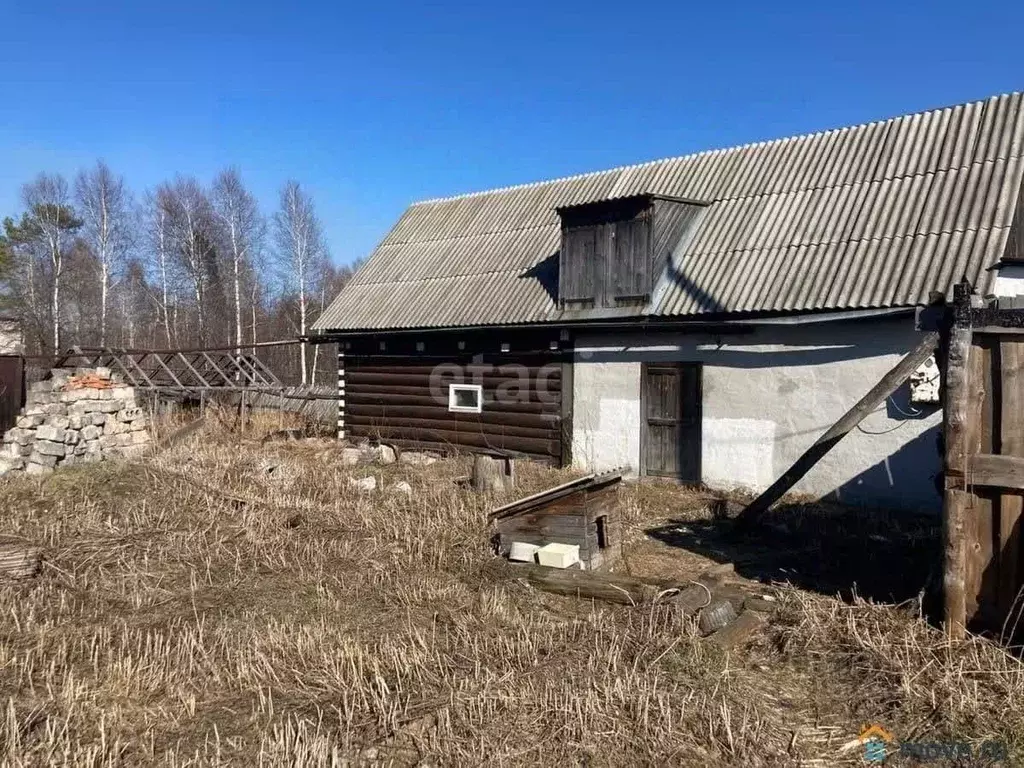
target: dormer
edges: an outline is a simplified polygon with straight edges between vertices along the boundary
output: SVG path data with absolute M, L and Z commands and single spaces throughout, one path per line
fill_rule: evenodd
M 569 311 L 599 308 L 641 308 L 647 305 L 657 279 L 665 267 L 671 252 L 690 229 L 705 204 L 692 201 L 645 194 L 557 208 L 561 221 L 561 243 L 559 265 L 559 301 L 561 308 Z

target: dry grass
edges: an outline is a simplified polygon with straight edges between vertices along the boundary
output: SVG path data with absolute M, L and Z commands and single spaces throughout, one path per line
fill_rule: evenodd
M 466 464 L 450 460 L 427 467 L 342 468 L 329 442 L 268 443 L 207 434 L 202 445 L 194 441 L 134 464 L 100 465 L 58 473 L 42 481 L 26 476 L 0 484 L 4 535 L 44 544 L 48 559 L 42 575 L 28 582 L 0 584 L 0 718 L 0 762 L 4 765 L 465 765 L 500 764 L 857 765 L 859 754 L 838 752 L 866 722 L 881 722 L 902 737 L 1002 738 L 1019 754 L 1024 724 L 1024 667 L 984 640 L 951 647 L 911 609 L 832 599 L 789 587 L 775 588 L 780 606 L 771 628 L 751 649 L 727 656 L 695 638 L 692 627 L 663 608 L 643 610 L 586 604 L 536 593 L 518 582 L 493 583 L 488 577 L 487 502 L 452 484 Z M 700 495 L 667 486 L 631 486 L 625 494 L 632 539 L 667 508 L 694 506 Z M 560 474 L 526 466 L 519 471 L 522 492 L 555 482 Z M 377 474 L 385 491 L 361 496 L 349 486 L 349 477 Z M 385 490 L 399 478 L 412 483 L 413 498 Z

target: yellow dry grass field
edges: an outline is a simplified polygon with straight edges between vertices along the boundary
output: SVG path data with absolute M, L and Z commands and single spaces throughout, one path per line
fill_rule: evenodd
M 486 511 L 509 497 L 484 499 L 453 482 L 468 469 L 464 459 L 430 465 L 344 466 L 331 440 L 262 441 L 217 427 L 146 459 L 70 469 L 42 479 L 24 476 L 0 482 L 1 538 L 43 546 L 45 562 L 35 578 L 0 583 L 0 764 L 7 766 L 416 766 L 539 765 L 827 766 L 865 764 L 856 736 L 865 725 L 879 723 L 901 740 L 999 742 L 1020 760 L 1024 741 L 1024 666 L 998 646 L 980 638 L 953 647 L 921 617 L 916 599 L 893 606 L 806 589 L 823 553 L 804 550 L 781 567 L 749 566 L 777 607 L 751 644 L 727 653 L 699 638 L 692 621 L 661 605 L 639 609 L 542 594 L 518 579 L 495 581 Z M 685 571 L 714 561 L 715 548 L 703 495 L 668 485 L 630 485 L 621 489 L 628 540 L 625 568 L 637 572 Z M 518 466 L 519 495 L 538 490 L 568 475 L 538 467 Z M 360 493 L 348 481 L 371 474 L 379 478 L 378 492 Z M 411 484 L 412 495 L 389 488 L 401 479 Z

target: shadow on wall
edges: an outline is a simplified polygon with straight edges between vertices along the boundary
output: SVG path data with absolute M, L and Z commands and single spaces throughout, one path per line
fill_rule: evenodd
M 938 514 L 942 509 L 941 480 L 941 425 L 936 424 L 905 443 L 895 451 L 831 492 L 825 498 L 842 503 L 876 505 L 884 499 L 886 504 L 896 509 Z M 909 405 L 909 394 L 906 403 L 902 403 L 901 389 L 887 404 L 888 418 L 898 421 L 896 425 L 874 433 L 862 424 L 860 429 L 866 436 L 886 434 L 908 427 L 912 423 L 936 413 L 937 407 L 931 407 L 917 415 L 912 415 L 914 406 Z
M 821 330 L 822 343 L 808 342 L 808 330 L 811 326 L 776 327 L 767 332 L 756 332 L 738 326 L 736 333 L 710 334 L 686 334 L 682 329 L 669 335 L 641 331 L 644 347 L 625 345 L 605 350 L 590 351 L 584 348 L 576 351 L 577 360 L 584 363 L 701 362 L 723 368 L 756 369 L 813 366 L 885 355 L 904 355 L 913 346 L 913 337 L 907 334 L 879 332 L 866 342 L 863 329 L 855 329 L 856 338 L 835 323 Z M 734 348 L 770 343 L 772 348 L 755 350 Z M 665 349 L 659 349 L 659 336 L 664 339 Z M 865 393 L 873 382 L 865 384 Z

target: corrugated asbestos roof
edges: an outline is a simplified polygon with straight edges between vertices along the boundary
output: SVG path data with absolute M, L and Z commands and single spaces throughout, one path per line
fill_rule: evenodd
M 557 255 L 560 233 L 557 207 L 640 194 L 668 195 L 711 202 L 674 254 L 643 315 L 672 316 L 738 312 L 772 312 L 893 307 L 927 303 L 931 291 L 944 291 L 964 274 L 985 292 L 994 278 L 990 269 L 1003 253 L 1024 170 L 1024 101 L 1020 93 L 823 133 L 706 152 L 556 180 L 416 203 L 408 208 L 356 275 L 313 327 L 316 331 L 482 325 L 558 321 L 557 301 L 538 275 Z

